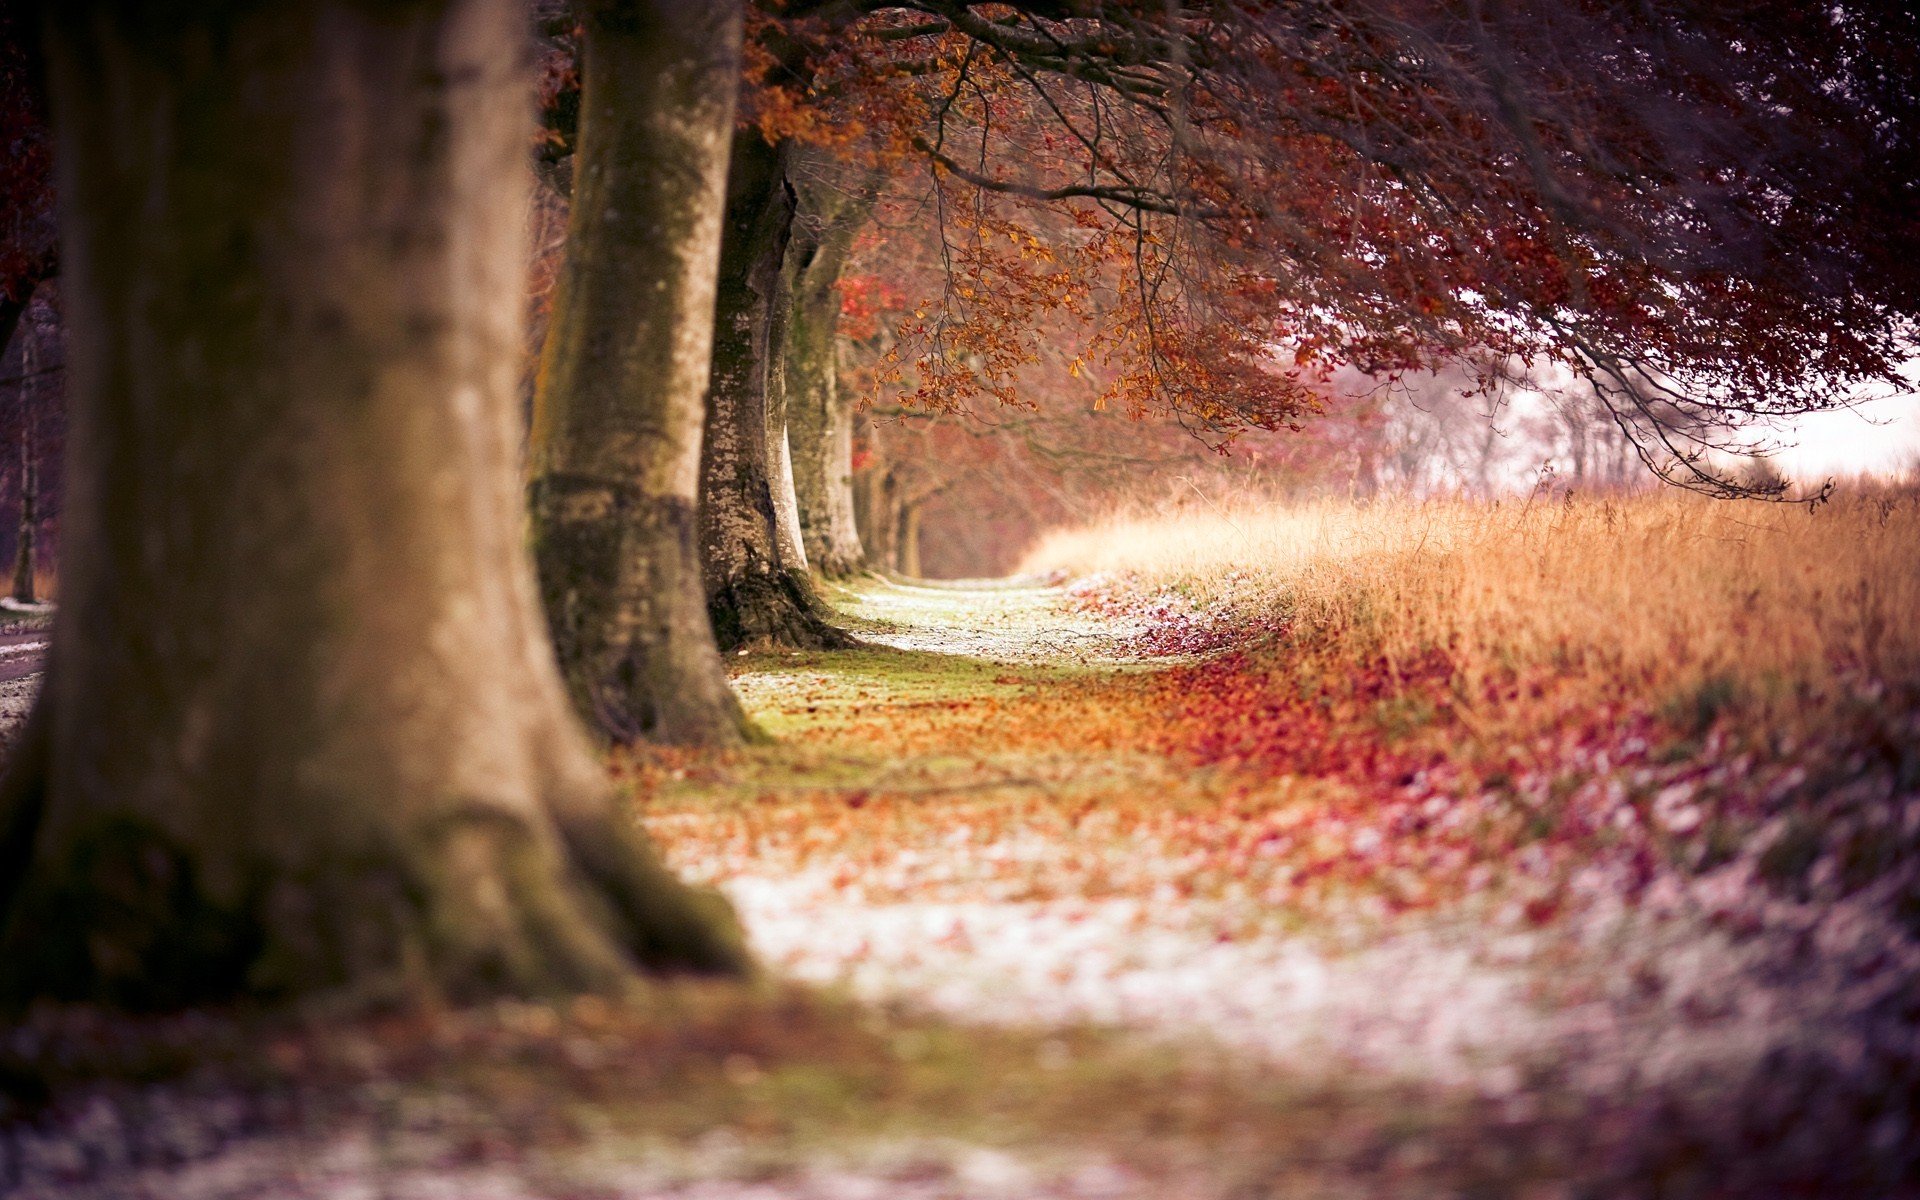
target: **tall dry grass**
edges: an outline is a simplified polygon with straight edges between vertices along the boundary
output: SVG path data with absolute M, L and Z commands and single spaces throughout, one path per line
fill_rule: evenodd
M 1205 611 L 1286 615 L 1295 647 L 1407 660 L 1442 649 L 1469 695 L 1504 678 L 1547 675 L 1591 681 L 1625 697 L 1682 696 L 1704 688 L 1736 687 L 1758 701 L 1807 703 L 1837 679 L 1854 688 L 1920 680 L 1920 488 L 1862 487 L 1816 508 L 1716 501 L 1673 491 L 1614 498 L 1555 498 L 1255 506 L 1121 517 L 1047 537 L 1023 564 L 1029 572 L 1108 573 L 1123 592 L 1175 592 Z

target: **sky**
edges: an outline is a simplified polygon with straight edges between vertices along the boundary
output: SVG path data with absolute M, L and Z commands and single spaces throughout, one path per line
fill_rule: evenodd
M 1908 395 L 1866 402 L 1855 409 L 1809 414 L 1781 427 L 1777 436 L 1787 445 L 1775 458 L 1785 476 L 1804 482 L 1813 482 L 1819 477 L 1844 477 L 1858 474 L 1901 475 L 1920 465 L 1920 396 Z

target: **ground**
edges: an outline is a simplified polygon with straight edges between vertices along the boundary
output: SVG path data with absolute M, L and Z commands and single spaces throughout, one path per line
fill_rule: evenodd
M 1683 873 L 1594 856 L 1569 873 L 1542 841 L 1503 843 L 1437 764 L 1402 773 L 1383 749 L 1360 770 L 1218 751 L 1218 730 L 1192 717 L 1237 700 L 1247 675 L 1235 631 L 1195 630 L 1187 616 L 1041 584 L 935 587 L 869 582 L 830 595 L 864 645 L 856 650 L 737 657 L 735 686 L 771 742 L 724 754 L 630 753 L 612 764 L 674 866 L 732 896 L 769 975 L 753 988 L 663 983 L 628 1005 L 526 1006 L 333 1022 L 324 1013 L 199 1015 L 133 1023 L 87 1013 L 45 1011 L 1 1036 L 0 1189 L 25 1197 L 888 1197 L 1070 1197 L 1911 1195 L 1914 1191 L 1913 1024 L 1887 1018 L 1887 999 L 1920 975 L 1904 941 L 1886 939 L 1871 906 L 1809 908 L 1758 889 L 1740 860 Z M 1631 768 L 1672 826 L 1687 801 L 1665 774 L 1692 768 L 1628 757 L 1582 775 L 1601 796 Z

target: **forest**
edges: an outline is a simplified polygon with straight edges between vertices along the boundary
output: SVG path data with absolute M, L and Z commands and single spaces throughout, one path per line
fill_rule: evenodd
M 1920 9 L 1855 0 L 0 0 L 0 721 L 0 1198 L 99 1200 L 1150 1200 L 1920 1198 Z

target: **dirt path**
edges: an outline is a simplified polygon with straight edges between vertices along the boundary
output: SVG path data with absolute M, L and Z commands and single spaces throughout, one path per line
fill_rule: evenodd
M 663 785 L 648 818 L 683 870 L 722 886 L 741 908 L 759 952 L 798 980 L 845 987 L 866 1001 L 912 1003 L 955 1018 L 1030 1026 L 1096 1025 L 1247 1054 L 1301 1077 L 1367 1076 L 1509 1097 L 1526 1077 L 1578 1057 L 1580 1090 L 1601 1094 L 1654 1067 L 1675 1077 L 1731 1056 L 1743 1062 L 1797 1033 L 1799 1017 L 1760 1003 L 1705 1024 L 1678 1018 L 1705 995 L 1716 1013 L 1740 966 L 1698 928 L 1649 927 L 1605 907 L 1574 923 L 1543 930 L 1496 893 L 1415 917 L 1388 919 L 1365 893 L 1299 910 L 1300 886 L 1275 840 L 1244 835 L 1249 822 L 1339 825 L 1320 808 L 1325 782 L 1285 778 L 1251 783 L 1228 772 L 1192 768 L 1150 749 L 1139 715 L 1085 702 L 1118 679 L 1167 669 L 1128 652 L 1141 628 L 1075 612 L 1060 588 L 922 588 L 888 583 L 838 597 L 872 648 L 840 654 L 771 656 L 742 662 L 734 679 L 751 712 L 782 743 Z M 1659 1004 L 1611 1005 L 1568 970 L 1584 962 L 1601 988 L 1626 960 L 1645 961 L 1675 936 L 1689 939 L 1688 971 L 1663 971 Z
M 1132 749 L 1126 727 L 1103 739 L 1046 724 L 1083 716 L 1046 709 L 1049 694 L 1095 686 L 1117 674 L 1163 669 L 1128 652 L 1137 627 L 1072 612 L 1061 588 L 931 588 L 888 583 L 840 597 L 873 650 L 826 656 L 778 656 L 745 663 L 734 679 L 750 709 L 785 745 L 747 758 L 720 784 L 752 807 L 753 849 L 743 854 L 733 820 L 708 821 L 706 805 L 651 818 L 681 867 L 723 886 L 742 909 L 759 952 L 804 982 L 843 985 L 865 1000 L 910 1002 L 963 1019 L 1062 1026 L 1091 1023 L 1226 1045 L 1298 1071 L 1343 1072 L 1359 1067 L 1390 1077 L 1510 1089 L 1522 1061 L 1556 1036 L 1530 999 L 1526 944 L 1479 945 L 1472 926 L 1378 931 L 1356 911 L 1351 928 L 1305 932 L 1274 925 L 1258 896 L 1186 889 L 1193 851 L 1156 834 L 1157 816 L 1183 810 L 1204 821 L 1222 801 L 1221 780 Z
M 0 683 L 21 679 L 39 672 L 42 668 L 49 643 L 48 633 L 45 629 L 0 634 Z

